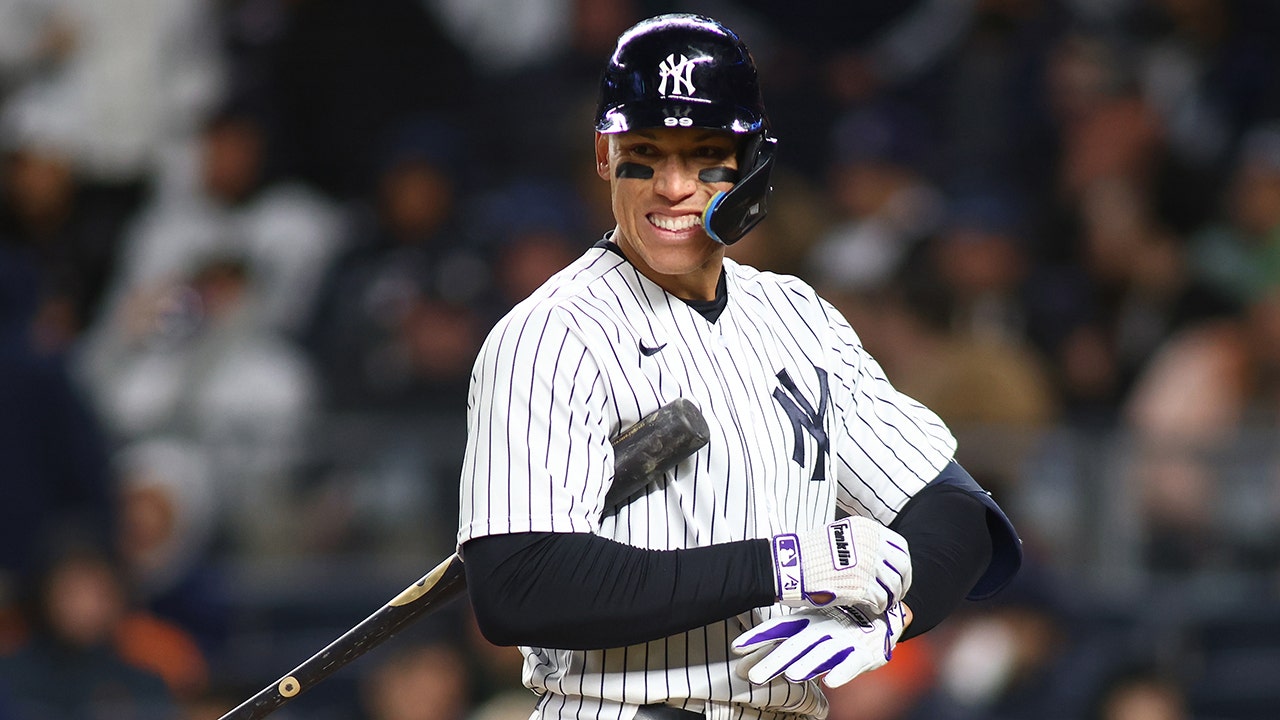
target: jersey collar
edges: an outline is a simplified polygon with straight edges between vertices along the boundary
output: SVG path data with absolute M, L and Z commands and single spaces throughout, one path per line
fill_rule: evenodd
M 715 299 L 708 301 L 680 299 L 686 304 L 704 317 L 708 322 L 715 323 L 727 306 L 727 293 L 726 272 L 722 266 L 715 293 Z M 614 253 L 625 260 L 626 256 L 612 239 L 613 231 L 609 231 L 593 247 L 604 249 Z

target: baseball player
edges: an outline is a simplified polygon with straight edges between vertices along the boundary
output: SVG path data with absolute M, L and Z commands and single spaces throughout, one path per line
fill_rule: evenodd
M 651 17 L 622 34 L 603 75 L 594 137 L 598 175 L 610 184 L 615 228 L 495 325 L 479 355 L 471 379 L 459 536 L 470 596 L 481 631 L 495 644 L 520 646 L 525 657 L 523 680 L 537 695 L 534 719 L 654 720 L 825 717 L 827 707 L 820 685 L 837 686 L 888 661 L 896 643 L 932 628 L 964 599 L 991 595 L 1015 573 L 1022 555 L 1016 533 L 994 500 L 954 461 L 956 440 L 934 413 L 895 390 L 844 319 L 803 281 L 750 268 L 725 257 L 725 250 L 766 215 L 774 148 L 752 57 L 738 35 L 711 18 L 680 14 Z M 710 442 L 619 511 L 599 519 L 614 463 L 610 438 L 667 402 L 683 396 L 700 407 L 710 426 Z

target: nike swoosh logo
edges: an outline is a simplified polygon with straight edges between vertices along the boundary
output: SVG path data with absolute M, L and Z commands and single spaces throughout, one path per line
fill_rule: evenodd
M 666 347 L 667 343 L 664 343 L 655 347 L 648 347 L 640 342 L 639 347 L 641 354 L 647 357 L 655 355 Z

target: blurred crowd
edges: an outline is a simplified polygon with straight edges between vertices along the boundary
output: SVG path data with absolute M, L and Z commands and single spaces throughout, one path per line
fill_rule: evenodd
M 729 252 L 742 262 L 807 278 L 842 310 L 898 387 L 938 411 L 961 439 L 960 460 L 1005 504 L 1026 541 L 1027 569 L 1007 591 L 901 648 L 889 666 L 832 693 L 832 720 L 1261 720 L 1280 704 L 1280 471 L 1280 102 L 1280 6 L 1268 0 L 937 0 L 811 3 L 731 0 L 0 0 L 0 681 L 0 720 L 214 719 L 339 635 L 452 550 L 467 382 L 477 347 L 494 320 L 612 227 L 606 186 L 593 173 L 591 131 L 598 75 L 618 33 L 642 17 L 665 11 L 706 12 L 738 30 L 755 53 L 780 154 L 769 218 Z M 371 654 L 279 716 L 363 720 L 524 720 L 531 707 L 514 650 L 488 646 L 474 631 L 463 603 Z

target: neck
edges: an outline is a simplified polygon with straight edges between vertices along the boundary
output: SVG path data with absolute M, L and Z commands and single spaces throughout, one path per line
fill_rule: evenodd
M 654 258 L 651 253 L 641 252 L 627 242 L 621 234 L 615 231 L 611 239 L 623 255 L 640 273 L 666 291 L 679 299 L 689 301 L 711 301 L 715 299 L 717 287 L 723 267 L 724 247 L 717 244 L 706 253 L 696 257 L 675 262 L 664 262 L 664 258 Z

